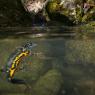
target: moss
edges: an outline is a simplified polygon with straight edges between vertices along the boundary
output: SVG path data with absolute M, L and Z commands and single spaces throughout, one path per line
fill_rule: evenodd
M 57 11 L 59 7 L 58 2 L 55 0 L 52 1 L 47 4 L 47 8 L 48 12 L 52 13 Z

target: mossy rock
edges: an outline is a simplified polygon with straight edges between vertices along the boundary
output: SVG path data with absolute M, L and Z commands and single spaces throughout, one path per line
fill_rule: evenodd
M 48 71 L 45 75 L 41 77 L 35 85 L 33 89 L 34 92 L 32 93 L 35 95 L 57 95 L 60 89 L 62 84 L 63 84 L 62 76 L 60 72 L 55 69 Z
M 58 5 L 56 1 L 51 1 L 53 2 L 49 2 L 47 5 L 47 9 L 50 13 L 55 12 L 56 12 L 57 8 L 58 10 Z

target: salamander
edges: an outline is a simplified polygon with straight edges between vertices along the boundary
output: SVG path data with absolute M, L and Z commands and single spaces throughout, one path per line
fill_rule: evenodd
M 23 45 L 15 50 L 10 56 L 8 59 L 6 66 L 6 73 L 8 81 L 11 81 L 12 80 L 17 69 L 20 63 L 24 58 L 25 57 L 31 54 L 32 50 L 33 47 L 37 45 L 30 42 L 29 42 L 27 43 L 24 45 Z

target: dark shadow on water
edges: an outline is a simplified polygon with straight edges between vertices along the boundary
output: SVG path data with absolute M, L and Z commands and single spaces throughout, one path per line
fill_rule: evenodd
M 24 80 L 15 78 L 10 81 L 10 82 L 14 84 L 26 84 L 26 82 Z
M 21 79 L 19 79 L 15 78 L 10 81 L 12 84 L 18 85 L 22 85 L 26 87 L 25 88 L 24 92 L 29 94 L 31 92 L 31 88 L 30 84 L 28 84 L 25 80 Z

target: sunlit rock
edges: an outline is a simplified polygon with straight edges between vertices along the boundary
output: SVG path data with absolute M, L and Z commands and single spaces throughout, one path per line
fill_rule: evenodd
M 49 2 L 50 0 L 21 0 L 25 10 L 30 14 L 30 16 L 32 17 L 32 23 L 35 23 L 36 21 L 37 20 L 37 23 L 39 22 L 40 24 L 45 24 L 45 22 L 49 21 L 48 15 L 46 11 L 45 8 L 48 2 Z M 37 19 L 38 19 L 38 20 Z M 40 22 L 39 21 L 40 21 Z
M 36 13 L 37 13 L 42 10 L 43 10 L 43 7 L 44 9 L 46 2 L 47 4 L 47 0 L 29 0 L 24 2 L 23 0 L 21 1 L 25 3 L 24 4 L 26 11 L 30 12 L 31 14 L 31 12 Z

